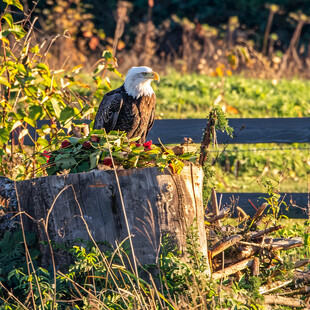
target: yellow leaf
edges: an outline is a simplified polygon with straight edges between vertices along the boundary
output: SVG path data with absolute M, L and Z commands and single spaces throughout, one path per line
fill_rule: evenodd
M 20 121 L 16 121 L 12 127 L 11 131 L 15 130 L 16 128 L 22 125 L 22 122 Z
M 28 129 L 23 129 L 19 135 L 18 139 L 20 140 L 25 136 L 28 134 Z

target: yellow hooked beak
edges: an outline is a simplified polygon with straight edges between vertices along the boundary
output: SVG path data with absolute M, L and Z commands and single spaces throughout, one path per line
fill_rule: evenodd
M 144 77 L 147 79 L 150 79 L 155 80 L 159 82 L 160 81 L 160 77 L 159 77 L 158 73 L 157 73 L 153 71 L 148 73 L 145 73 Z

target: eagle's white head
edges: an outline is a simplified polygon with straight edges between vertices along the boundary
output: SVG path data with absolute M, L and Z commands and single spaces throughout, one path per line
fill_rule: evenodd
M 142 67 L 132 67 L 128 72 L 125 79 L 124 85 L 126 93 L 131 96 L 135 98 L 138 98 L 142 96 L 150 96 L 155 93 L 154 92 L 151 86 L 151 84 L 152 80 L 156 80 L 159 82 L 160 79 L 158 74 L 155 72 L 150 68 L 145 66 L 140 66 Z

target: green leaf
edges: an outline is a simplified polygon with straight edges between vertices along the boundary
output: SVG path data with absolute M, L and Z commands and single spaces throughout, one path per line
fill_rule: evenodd
M 40 64 L 37 64 L 36 68 L 44 71 L 50 75 L 50 71 L 47 65 L 43 63 L 38 63 Z
M 55 113 L 55 115 L 59 120 L 61 112 L 62 111 L 60 101 L 55 98 L 51 98 L 50 101 L 52 103 L 53 109 Z
M 20 72 L 22 72 L 25 76 L 27 73 L 27 72 L 24 65 L 22 64 L 16 64 L 15 68 Z
M 113 55 L 110 51 L 106 50 L 104 52 L 103 50 L 102 56 L 107 62 L 111 60 L 113 57 Z
M 97 151 L 99 152 L 92 153 L 90 156 L 90 168 L 89 168 L 90 170 L 96 168 L 98 164 L 102 151 Z
M 39 137 L 36 142 L 44 147 L 48 147 L 49 145 L 49 143 L 46 139 Z
M 63 123 L 65 123 L 71 118 L 75 116 L 75 110 L 73 108 L 66 106 L 68 107 L 66 107 L 62 110 L 61 111 L 59 121 Z
M 30 125 L 30 126 L 35 127 L 36 127 L 36 121 L 35 121 L 32 119 L 28 117 L 24 117 L 24 121 Z
M 103 70 L 104 70 L 106 66 L 103 64 L 99 64 L 95 70 L 94 73 L 95 75 L 98 74 Z M 101 84 L 101 79 L 99 80 L 97 77 L 96 82 L 99 81 L 100 81 L 100 82 L 99 84 L 97 83 L 98 86 Z
M 78 167 L 78 172 L 86 172 L 90 170 L 90 164 L 89 160 L 84 160 Z
M 25 30 L 23 29 L 21 25 L 18 25 L 14 24 L 13 27 L 10 28 L 2 32 L 2 36 L 5 37 L 9 35 L 9 34 L 13 34 L 17 39 L 19 39 L 23 38 L 26 34 Z
M 3 17 L 7 22 L 10 28 L 14 27 L 13 26 L 13 19 L 11 14 L 7 13 L 5 13 Z
M 70 137 L 67 139 L 71 142 L 70 143 L 74 145 L 78 143 L 79 139 L 75 137 Z
M 22 123 L 19 119 L 18 121 L 16 121 L 13 125 L 11 129 L 11 131 L 15 130 L 16 128 L 22 125 Z
M 47 163 L 47 158 L 45 156 L 41 155 L 36 155 L 35 158 L 37 162 L 43 165 Z
M 5 128 L 0 128 L 0 144 L 4 144 L 8 142 L 10 135 L 10 131 L 9 129 L 4 127 Z
M 0 77 L 0 84 L 4 85 L 10 88 L 11 86 L 7 79 L 4 77 Z
M 33 105 L 29 107 L 29 113 L 28 117 L 34 121 L 35 121 L 42 118 L 44 116 L 44 112 L 42 107 L 37 105 Z
M 6 5 L 12 5 L 16 7 L 22 11 L 23 11 L 23 6 L 20 2 L 19 0 L 4 0 L 2 1 L 8 4 Z
M 59 167 L 61 167 L 61 169 L 69 169 L 76 165 L 77 165 L 77 161 L 73 158 L 62 158 L 64 159 L 59 159 L 56 164 Z
M 36 54 L 40 51 L 39 47 L 40 46 L 36 45 L 30 49 L 30 52 Z

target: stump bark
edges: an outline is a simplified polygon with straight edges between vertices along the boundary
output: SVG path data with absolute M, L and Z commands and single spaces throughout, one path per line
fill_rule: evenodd
M 190 226 L 193 225 L 197 227 L 197 235 L 200 246 L 200 250 L 207 258 L 207 245 L 204 224 L 204 211 L 202 195 L 203 173 L 202 168 L 192 165 L 184 167 L 180 175 L 171 174 L 168 170 L 161 172 L 156 168 L 133 169 L 116 171 L 121 189 L 121 194 L 117 184 L 117 179 L 113 170 L 95 170 L 85 173 L 51 176 L 28 180 L 16 183 L 17 195 L 19 199 L 21 211 L 28 214 L 23 214 L 23 223 L 26 230 L 35 230 L 40 240 L 47 240 L 44 225 L 46 225 L 49 238 L 56 243 L 64 243 L 72 246 L 77 238 L 84 242 L 91 241 L 90 234 L 96 242 L 105 241 L 116 247 L 118 243 L 128 238 L 128 226 L 131 234 L 136 259 L 141 265 L 157 263 L 160 245 L 164 235 L 186 256 L 186 235 Z M 42 247 L 43 264 L 50 264 L 50 255 L 48 247 Z M 56 262 L 58 266 L 68 263 L 67 258 L 62 256 L 56 256 Z M 124 209 L 122 205 L 121 196 L 123 200 Z

